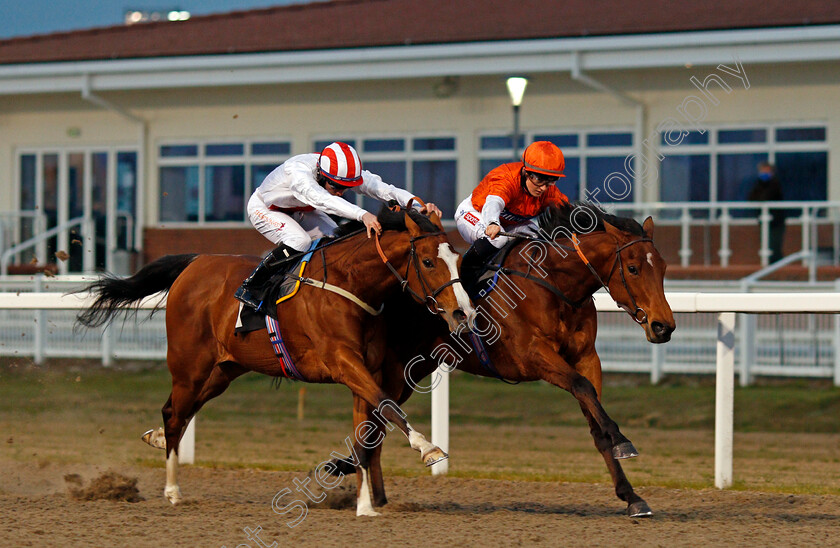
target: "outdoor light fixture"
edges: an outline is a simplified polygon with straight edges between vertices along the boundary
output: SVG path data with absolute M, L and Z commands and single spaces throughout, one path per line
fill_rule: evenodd
M 519 121 L 519 109 L 528 83 L 528 79 L 524 77 L 509 77 L 506 81 L 507 88 L 510 96 L 513 109 L 514 122 L 513 137 L 513 157 L 514 161 L 518 161 L 518 148 L 520 136 Z

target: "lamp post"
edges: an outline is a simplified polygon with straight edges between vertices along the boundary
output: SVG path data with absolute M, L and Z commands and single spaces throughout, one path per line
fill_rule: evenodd
M 513 118 L 514 122 L 513 139 L 513 160 L 518 161 L 518 147 L 520 135 L 519 120 L 519 112 L 521 103 L 528 83 L 528 79 L 524 77 L 508 77 L 506 83 L 513 107 Z

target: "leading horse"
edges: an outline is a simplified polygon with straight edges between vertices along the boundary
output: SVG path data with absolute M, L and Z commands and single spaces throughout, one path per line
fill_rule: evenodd
M 301 381 L 321 383 L 342 383 L 359 399 L 382 415 L 376 418 L 398 426 L 427 466 L 447 457 L 445 453 L 410 426 L 400 408 L 388 398 L 376 378 L 385 353 L 383 317 L 374 315 L 388 297 L 405 289 L 424 302 L 431 311 L 442 316 L 453 331 L 474 311 L 458 279 L 457 254 L 452 250 L 436 214 L 429 219 L 412 210 L 393 212 L 385 209 L 378 215 L 384 230 L 375 243 L 361 231 L 319 248 L 313 255 L 304 274 L 319 281 L 301 286 L 298 295 L 278 306 L 279 325 L 287 350 Z M 169 290 L 166 306 L 167 363 L 172 377 L 172 392 L 162 409 L 164 428 L 157 445 L 166 450 L 167 468 L 165 496 L 174 505 L 182 499 L 177 480 L 179 442 L 188 420 L 209 400 L 221 394 L 234 379 L 250 370 L 279 378 L 285 372 L 274 352 L 266 329 L 235 335 L 240 306 L 233 296 L 238 285 L 253 269 L 257 258 L 227 255 L 181 255 L 161 257 L 126 279 L 105 276 L 87 288 L 96 297 L 91 307 L 78 315 L 79 324 L 94 327 L 110 321 L 118 310 L 157 292 Z M 359 497 L 357 515 L 374 513 L 364 487 L 368 485 L 366 468 L 356 467 Z M 344 291 L 344 299 L 322 289 L 322 282 Z
M 652 515 L 649 505 L 635 493 L 617 460 L 638 456 L 635 448 L 601 406 L 602 380 L 601 362 L 596 350 L 597 314 L 592 295 L 602 287 L 643 329 L 650 343 L 667 343 L 676 324 L 664 294 L 663 280 L 667 266 L 653 243 L 654 221 L 649 217 L 642 225 L 631 219 L 613 216 L 588 203 L 577 203 L 546 211 L 541 217 L 539 237 L 520 239 L 504 251 L 493 291 L 483 290 L 477 300 L 473 331 L 483 336 L 483 346 L 473 346 L 463 333 L 450 334 L 422 318 L 420 325 L 397 306 L 388 306 L 389 350 L 382 389 L 401 404 L 417 389 L 427 392 L 432 383 L 420 383 L 439 366 L 512 382 L 543 380 L 573 394 L 589 424 L 596 447 L 605 460 L 619 498 L 627 503 L 627 514 L 636 517 Z M 375 447 L 368 456 L 375 505 L 387 503 L 380 461 L 381 447 Z M 364 402 L 356 401 L 353 418 L 357 423 L 369 418 L 359 411 Z M 413 337 L 403 336 L 410 321 Z M 424 350 L 433 347 L 428 360 Z M 486 353 L 480 360 L 479 349 Z

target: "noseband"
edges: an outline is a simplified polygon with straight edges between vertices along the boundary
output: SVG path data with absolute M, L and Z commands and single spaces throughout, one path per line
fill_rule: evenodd
M 608 285 L 617 265 L 624 288 L 631 300 L 632 309 L 626 305 L 622 305 L 617 301 L 619 308 L 633 311 L 629 314 L 640 325 L 647 323 L 648 317 L 646 313 L 642 308 L 638 306 L 636 300 L 627 283 L 623 271 L 623 267 L 621 255 L 621 251 L 633 245 L 643 242 L 652 242 L 651 238 L 640 238 L 616 247 L 615 257 L 605 283 L 583 253 L 579 246 L 579 242 L 577 235 L 573 235 L 572 241 L 575 250 L 584 263 L 606 291 L 612 298 L 612 295 Z

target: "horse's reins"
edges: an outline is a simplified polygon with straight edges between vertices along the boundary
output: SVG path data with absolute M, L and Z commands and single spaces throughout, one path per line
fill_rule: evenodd
M 641 242 L 652 242 L 651 238 L 640 238 L 620 246 L 616 245 L 615 257 L 605 283 L 580 248 L 577 234 L 573 234 L 571 240 L 576 253 L 592 274 L 611 297 L 613 297 L 608 284 L 618 264 L 622 283 L 631 301 L 633 312 L 629 314 L 640 325 L 647 323 L 648 319 L 646 312 L 638 306 L 636 300 L 627 283 L 623 271 L 623 265 L 620 252 L 626 248 Z M 585 299 L 576 302 L 571 300 L 557 288 L 547 282 L 531 276 L 526 273 L 522 273 L 508 269 L 504 269 L 505 273 L 518 275 L 535 282 L 547 289 L 576 308 L 580 306 Z M 500 233 L 499 235 L 537 242 L 559 245 L 555 242 L 550 242 L 544 239 L 531 236 L 513 233 Z M 629 312 L 630 307 L 623 305 L 614 299 L 618 307 Z
M 431 290 L 430 285 L 423 275 L 419 265 L 419 259 L 416 253 L 415 242 L 424 238 L 440 236 L 444 232 L 438 231 L 410 238 L 409 262 L 406 266 L 406 274 L 402 276 L 392 264 L 382 249 L 378 233 L 376 233 L 375 242 L 380 257 L 386 266 L 399 281 L 401 289 L 408 292 L 416 302 L 424 304 L 432 314 L 438 314 L 445 311 L 438 306 L 436 298 L 444 289 L 460 282 L 460 278 L 451 279 L 436 289 Z M 412 264 L 423 289 L 425 296 L 422 297 L 408 285 L 408 271 Z M 399 208 L 409 210 L 413 200 L 425 206 L 425 203 L 420 199 L 415 197 L 410 199 L 405 208 Z

